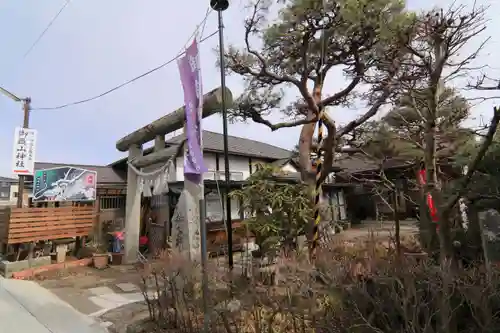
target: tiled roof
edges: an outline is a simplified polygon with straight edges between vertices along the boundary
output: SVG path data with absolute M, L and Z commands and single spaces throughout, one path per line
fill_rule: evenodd
M 109 166 L 85 165 L 68 164 L 60 163 L 55 163 L 35 162 L 35 170 L 48 169 L 60 167 L 65 167 L 65 166 L 85 169 L 97 172 L 97 183 L 102 183 L 115 184 L 126 183 L 126 173 L 119 170 L 116 170 Z
M 4 177 L 0 176 L 0 182 L 15 183 L 19 182 L 18 181 L 18 179 L 8 178 L 10 177 Z
M 273 160 L 288 159 L 292 155 L 291 151 L 265 143 L 249 139 L 232 136 L 228 136 L 228 148 L 229 154 L 234 155 L 267 159 Z M 219 133 L 204 130 L 202 136 L 204 151 L 210 152 L 223 153 L 224 149 L 223 140 L 223 135 Z M 166 141 L 166 147 L 177 144 L 183 141 L 186 135 L 182 134 Z M 108 165 L 112 166 L 116 166 L 125 162 L 127 158 L 123 158 Z M 149 148 L 144 150 L 144 155 L 150 154 L 153 150 L 153 148 Z
M 299 165 L 292 155 L 289 157 L 277 160 L 271 163 L 273 165 L 277 167 L 282 167 L 289 163 L 293 166 L 297 168 Z
M 342 172 L 351 174 L 355 173 L 372 171 L 380 169 L 380 165 L 375 161 L 365 157 L 353 155 L 354 156 L 344 156 L 339 158 L 334 161 L 334 164 L 342 169 Z M 398 168 L 413 165 L 413 162 L 408 161 L 394 158 L 395 159 L 389 159 L 383 162 L 383 168 L 386 169 Z
M 291 151 L 262 142 L 244 138 L 232 136 L 228 136 L 228 150 L 230 154 L 252 157 L 275 159 L 280 159 L 289 158 L 291 155 Z M 223 135 L 219 133 L 208 131 L 203 131 L 202 137 L 204 149 L 205 151 L 218 152 L 223 152 L 224 148 L 223 141 Z M 167 143 L 174 144 L 181 142 L 185 137 L 184 133 L 167 141 Z

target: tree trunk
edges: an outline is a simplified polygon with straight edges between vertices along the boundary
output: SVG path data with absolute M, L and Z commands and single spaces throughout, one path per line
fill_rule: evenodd
M 314 178 L 311 177 L 312 168 L 311 161 L 311 149 L 313 141 L 313 137 L 315 129 L 315 123 L 309 123 L 311 124 L 306 124 L 302 127 L 299 139 L 299 163 L 302 181 L 310 185 L 314 185 Z M 312 111 L 308 111 L 307 119 L 314 119 L 315 115 Z
M 443 287 L 440 297 L 440 304 L 439 323 L 441 332 L 456 333 L 456 322 L 452 309 L 451 300 L 451 296 L 453 292 L 453 276 L 456 266 L 456 261 L 453 255 L 448 214 L 443 214 L 443 201 L 440 184 L 437 175 L 436 150 L 436 119 L 437 101 L 438 93 L 435 91 L 433 95 L 432 107 L 429 108 L 425 125 L 424 144 L 424 161 L 426 173 L 425 195 L 430 193 L 437 209 L 437 216 L 439 227 L 438 233 L 440 244 L 440 254 L 441 274 Z M 435 90 L 438 89 L 434 86 L 430 86 Z
M 316 122 L 302 125 L 299 142 L 299 163 L 302 181 L 307 184 L 311 194 L 311 204 L 314 208 L 316 195 L 315 186 L 315 177 L 312 172 L 311 151 L 313 144 L 313 138 L 316 126 Z M 319 103 L 321 100 L 321 94 L 322 86 L 320 82 L 317 81 L 313 89 L 313 98 L 315 103 Z M 310 249 L 312 250 L 312 244 L 314 224 L 315 222 L 313 216 L 311 216 L 311 221 L 309 229 L 307 232 Z M 321 110 L 311 110 L 310 107 L 307 111 L 307 119 L 312 120 L 318 117 L 317 113 Z
M 453 249 L 451 240 L 449 218 L 448 213 L 444 217 L 442 213 L 443 201 L 440 183 L 437 176 L 436 157 L 436 144 L 435 140 L 436 134 L 436 125 L 434 119 L 428 119 L 425 125 L 425 140 L 424 161 L 426 173 L 425 195 L 430 193 L 434 202 L 435 207 L 437 207 L 438 225 L 439 230 L 438 233 L 440 244 L 440 257 L 441 261 L 451 260 L 453 264 Z
M 439 247 L 439 243 L 437 237 L 436 229 L 434 223 L 432 223 L 428 205 L 427 204 L 427 199 L 424 188 L 421 185 L 418 197 L 419 211 L 418 224 L 419 222 L 419 235 L 421 244 L 423 248 L 428 254 L 433 256 L 436 253 L 438 253 Z M 416 178 L 418 179 L 419 175 L 417 170 Z
M 401 246 L 400 233 L 400 229 L 399 208 L 399 191 L 396 186 L 394 193 L 394 202 L 393 217 L 395 225 L 395 242 L 397 257 L 401 259 Z

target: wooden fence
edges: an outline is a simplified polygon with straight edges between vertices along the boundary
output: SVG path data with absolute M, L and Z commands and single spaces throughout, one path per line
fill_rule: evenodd
M 7 228 L 10 212 L 10 207 L 6 206 L 2 207 L 0 207 L 0 243 L 4 241 L 5 237 L 3 237 L 7 235 Z
M 33 242 L 44 240 L 51 240 L 89 235 L 93 230 L 97 215 L 94 207 L 69 207 L 47 208 L 9 208 L 0 214 L 0 235 L 3 243 L 10 244 L 15 244 Z

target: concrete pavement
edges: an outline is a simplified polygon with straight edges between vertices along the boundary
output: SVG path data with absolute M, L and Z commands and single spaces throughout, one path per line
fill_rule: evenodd
M 6 279 L 0 277 L 0 320 L 2 332 L 20 332 L 43 333 L 107 333 L 107 329 L 101 326 L 99 322 L 79 312 L 69 305 L 61 300 L 50 291 L 40 286 L 34 282 L 29 281 Z

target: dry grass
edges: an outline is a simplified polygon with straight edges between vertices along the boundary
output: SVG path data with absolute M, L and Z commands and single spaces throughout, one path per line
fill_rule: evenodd
M 392 250 L 380 242 L 369 240 L 364 242 L 332 244 L 319 252 L 317 261 L 313 267 L 303 255 L 279 259 L 272 272 L 261 272 L 255 266 L 250 277 L 240 275 L 231 277 L 220 267 L 209 267 L 210 282 L 208 301 L 210 332 L 243 333 L 283 332 L 294 333 L 319 332 L 395 332 L 421 333 L 443 332 L 438 328 L 443 319 L 439 315 L 440 300 L 447 296 L 453 307 L 453 318 L 445 323 L 452 323 L 454 332 L 499 332 L 500 328 L 500 275 L 495 271 L 489 283 L 480 268 L 450 273 L 437 267 L 426 259 L 418 261 L 411 257 L 397 258 Z M 201 332 L 203 327 L 203 306 L 200 268 L 186 261 L 179 255 L 170 253 L 159 262 L 144 268 L 143 273 L 145 298 L 149 309 L 149 319 L 159 331 L 192 332 Z M 452 293 L 444 295 L 442 285 L 443 277 L 451 278 L 453 282 Z M 152 279 L 155 283 L 158 297 L 147 298 L 147 287 Z M 275 284 L 267 283 L 274 278 Z

